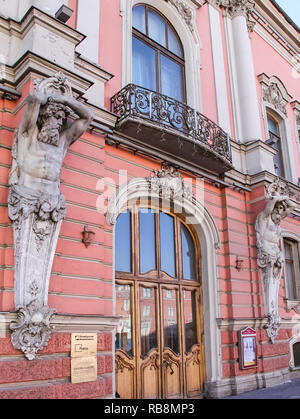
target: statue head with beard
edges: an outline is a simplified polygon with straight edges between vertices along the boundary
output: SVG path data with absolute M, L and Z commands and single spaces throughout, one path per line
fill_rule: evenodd
M 60 133 L 62 129 L 66 123 L 67 117 L 70 113 L 65 105 L 51 101 L 51 98 L 49 98 L 46 104 L 41 107 L 37 123 L 39 130 L 38 141 L 56 146 L 59 144 Z

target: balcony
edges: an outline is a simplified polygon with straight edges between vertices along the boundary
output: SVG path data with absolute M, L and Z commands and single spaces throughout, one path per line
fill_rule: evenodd
M 215 174 L 221 174 L 232 168 L 232 159 L 229 136 L 215 123 L 200 113 L 183 103 L 164 95 L 133 84 L 129 84 L 111 98 L 111 109 L 118 117 L 117 130 L 121 133 L 144 145 L 180 160 L 187 162 L 197 167 L 206 169 Z

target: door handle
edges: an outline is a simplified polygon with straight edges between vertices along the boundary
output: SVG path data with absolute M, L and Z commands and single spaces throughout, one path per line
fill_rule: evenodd
M 171 371 L 170 372 L 171 375 L 175 374 L 174 373 L 174 371 L 172 367 L 172 363 L 168 360 L 165 360 L 163 361 L 166 366 L 166 370 L 168 368 L 170 368 Z

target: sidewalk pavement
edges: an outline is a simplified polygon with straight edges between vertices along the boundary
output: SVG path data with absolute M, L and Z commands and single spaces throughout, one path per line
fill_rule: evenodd
M 256 390 L 233 396 L 226 397 L 223 399 L 300 399 L 300 377 L 287 383 L 272 387 L 264 388 Z

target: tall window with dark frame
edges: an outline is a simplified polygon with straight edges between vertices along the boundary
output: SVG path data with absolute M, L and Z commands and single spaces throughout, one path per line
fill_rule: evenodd
M 285 266 L 285 272 L 287 288 L 287 295 L 289 299 L 300 299 L 300 278 L 297 278 L 297 273 L 299 273 L 299 270 L 297 270 L 297 265 L 299 268 L 299 258 L 298 243 L 290 239 L 284 239 L 283 244 L 284 242 Z
M 269 135 L 268 144 L 272 146 L 277 152 L 275 156 L 274 157 L 274 163 L 275 171 L 276 175 L 283 177 L 285 176 L 285 172 L 284 168 L 282 151 L 281 140 L 280 136 L 279 125 L 277 121 L 268 115 L 267 119 L 268 125 L 268 129 Z
M 186 102 L 183 48 L 177 34 L 169 22 L 159 13 L 149 6 L 143 5 L 138 5 L 133 8 L 132 18 L 133 22 L 132 35 L 132 80 L 133 84 L 137 85 L 173 98 L 181 102 Z

